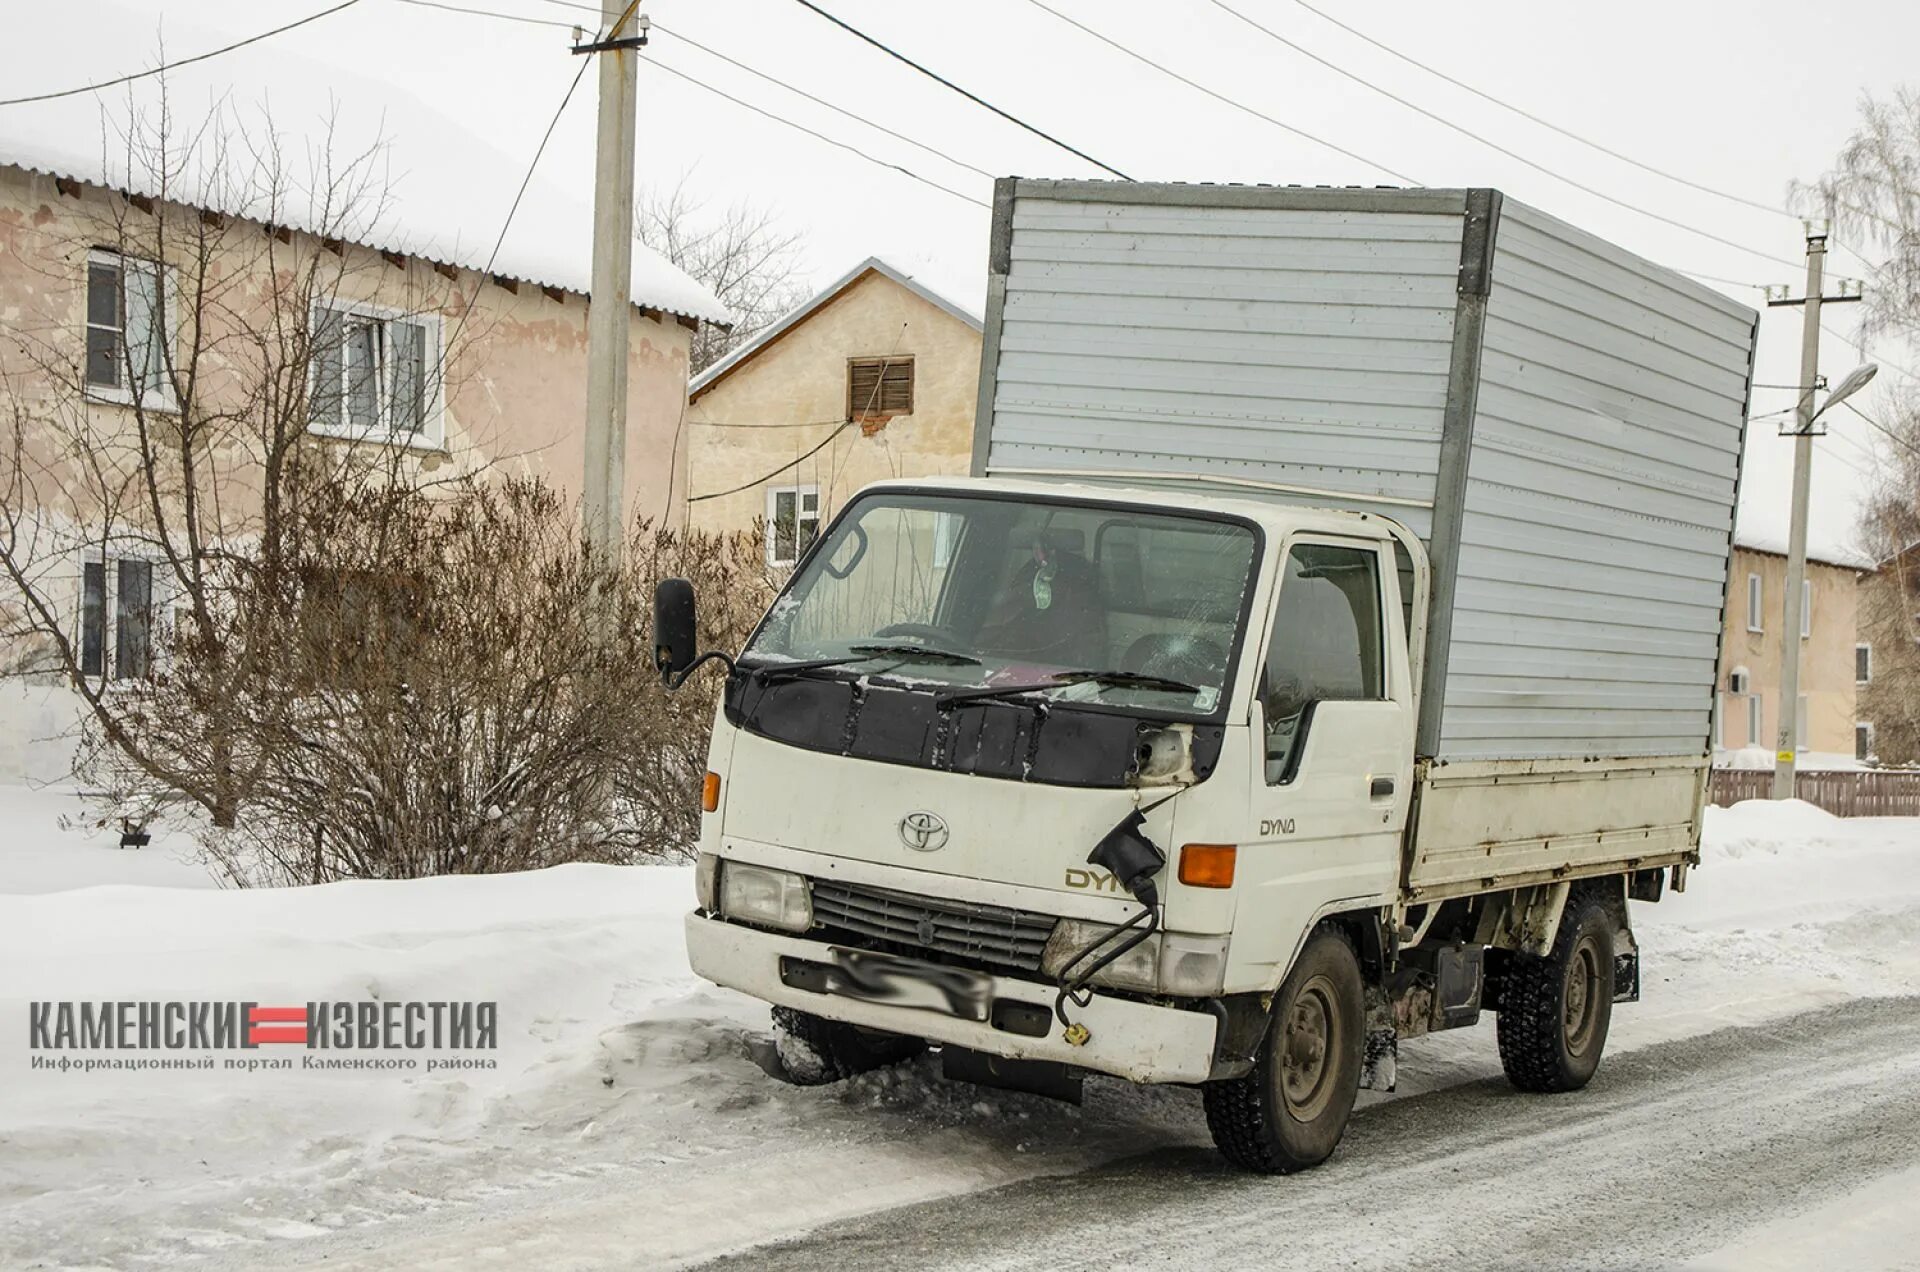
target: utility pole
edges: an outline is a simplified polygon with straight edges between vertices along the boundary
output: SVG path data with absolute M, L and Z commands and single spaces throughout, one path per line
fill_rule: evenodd
M 1807 275 L 1805 297 L 1796 300 L 1768 291 L 1769 307 L 1803 305 L 1802 353 L 1793 432 L 1795 446 L 1789 548 L 1782 621 L 1781 683 L 1773 799 L 1789 799 L 1795 797 L 1803 611 L 1814 425 L 1819 416 L 1870 381 L 1878 368 L 1869 363 L 1853 370 L 1817 410 L 1813 402 L 1820 385 L 1818 370 L 1821 305 L 1861 300 L 1860 290 L 1843 279 L 1841 294 L 1829 297 L 1822 294 L 1824 261 L 1830 221 L 1808 219 L 1806 225 Z
M 622 547 L 626 435 L 637 86 L 637 58 L 645 44 L 648 19 L 637 15 L 640 0 L 601 0 L 605 34 L 591 43 L 575 42 L 574 53 L 599 57 L 599 91 L 582 505 L 583 531 L 589 549 L 605 563 L 617 559 Z
M 1806 221 L 1807 276 L 1803 315 L 1802 350 L 1795 413 L 1795 447 L 1787 576 L 1783 605 L 1780 703 L 1773 799 L 1794 798 L 1798 721 L 1798 693 L 1801 650 L 1802 602 L 1810 492 L 1814 406 L 1818 370 L 1821 294 L 1828 221 Z

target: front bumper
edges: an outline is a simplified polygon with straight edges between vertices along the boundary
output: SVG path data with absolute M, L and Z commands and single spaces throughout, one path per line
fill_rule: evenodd
M 770 1002 L 861 1026 L 899 1033 L 1010 1058 L 1057 1062 L 1145 1083 L 1194 1083 L 1206 1080 L 1212 1065 L 1217 1020 L 1210 1013 L 1151 1005 L 1097 993 L 1087 1007 L 1074 1011 L 1075 1021 L 1085 1024 L 1091 1036 L 1083 1046 L 1068 1045 L 1056 1023 L 1045 1038 L 1020 1035 L 930 1009 L 871 1002 L 787 986 L 779 976 L 782 955 L 817 961 L 828 960 L 829 942 L 761 931 L 695 913 L 686 918 L 687 946 L 692 969 L 706 979 Z M 997 976 L 992 978 L 992 995 L 1051 1008 L 1056 991 L 1051 985 Z

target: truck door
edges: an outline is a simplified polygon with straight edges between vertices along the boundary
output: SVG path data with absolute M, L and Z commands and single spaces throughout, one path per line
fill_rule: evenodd
M 1253 714 L 1251 841 L 1242 843 L 1241 866 L 1250 889 L 1243 893 L 1234 943 L 1256 959 L 1285 966 L 1315 915 L 1334 902 L 1386 898 L 1394 887 L 1412 767 L 1412 701 L 1400 597 L 1388 544 L 1315 535 L 1289 540 L 1259 672 Z

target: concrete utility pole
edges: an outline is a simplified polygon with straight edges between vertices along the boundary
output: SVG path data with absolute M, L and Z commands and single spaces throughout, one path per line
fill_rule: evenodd
M 622 549 L 626 428 L 638 58 L 646 40 L 647 18 L 637 15 L 640 0 L 601 0 L 606 32 L 596 42 L 575 45 L 575 52 L 599 57 L 599 94 L 583 485 L 583 531 L 589 548 L 604 559 L 617 558 Z
M 1815 396 L 1818 373 L 1821 293 L 1828 221 L 1807 221 L 1807 276 L 1804 302 L 1801 365 L 1797 391 L 1794 465 L 1789 549 L 1782 622 L 1781 689 L 1773 799 L 1794 798 L 1798 719 L 1798 690 L 1801 659 L 1802 594 L 1805 570 Z

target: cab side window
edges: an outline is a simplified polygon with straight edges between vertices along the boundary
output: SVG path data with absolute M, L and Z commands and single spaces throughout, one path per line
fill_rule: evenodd
M 1378 551 L 1367 548 L 1302 543 L 1292 546 L 1286 559 L 1258 690 L 1265 722 L 1265 778 L 1270 785 L 1290 781 L 1316 702 L 1385 699 L 1384 647 Z

